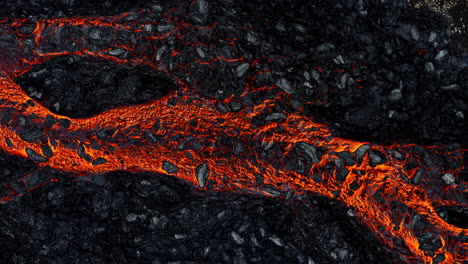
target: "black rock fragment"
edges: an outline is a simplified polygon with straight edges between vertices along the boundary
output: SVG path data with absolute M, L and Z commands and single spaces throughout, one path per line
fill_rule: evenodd
M 53 156 L 53 152 L 50 146 L 48 145 L 42 145 L 41 148 L 43 155 L 49 158 L 51 158 Z
M 66 129 L 68 129 L 70 127 L 71 123 L 72 122 L 68 119 L 59 119 L 58 121 L 61 126 Z
M 218 102 L 216 105 L 216 107 L 220 113 L 225 114 L 229 112 L 229 110 L 230 110 L 228 105 L 222 102 Z
M 102 185 L 101 186 L 106 184 L 107 180 L 107 177 L 104 175 L 93 175 L 92 179 L 94 180 L 92 181 L 98 185 Z
M 102 158 L 98 158 L 93 161 L 92 160 L 92 165 L 95 166 L 101 165 L 107 162 L 107 160 L 106 159 L 101 157 Z
M 158 140 L 157 136 L 150 131 L 149 130 L 145 130 L 144 135 L 144 136 L 149 143 L 154 143 L 158 142 Z
M 433 259 L 433 264 L 438 264 L 444 261 L 446 258 L 444 254 L 437 254 Z
M 255 177 L 257 185 L 263 185 L 264 183 L 264 178 L 262 174 L 256 174 Z
M 39 154 L 34 150 L 29 148 L 26 148 L 26 152 L 28 156 L 32 161 L 40 163 L 44 163 L 48 161 L 49 160 L 45 157 Z
M 442 206 L 437 208 L 437 212 L 444 220 L 448 222 L 448 223 L 461 228 L 468 228 L 468 209 L 467 207 L 459 206 Z
M 156 133 L 158 132 L 161 127 L 161 124 L 159 120 L 155 121 L 152 127 L 153 128 L 153 132 Z
M 52 116 L 51 115 L 47 115 L 46 118 L 45 123 L 44 121 L 44 125 L 46 128 L 50 128 L 52 127 L 56 124 L 57 120 Z
M 80 144 L 78 147 L 77 152 L 80 158 L 81 158 L 89 162 L 93 161 L 92 160 L 92 158 L 87 152 L 86 154 L 86 150 L 84 144 Z
M 14 146 L 10 138 L 5 138 L 5 141 L 8 147 L 13 147 Z
M 314 176 L 313 174 L 312 178 L 315 182 L 320 183 L 322 180 L 322 176 L 320 174 L 316 173 L 314 173 Z
M 348 166 L 352 166 L 355 165 L 356 161 L 354 155 L 347 151 L 341 151 L 343 152 L 338 152 L 337 155 L 344 160 L 346 165 Z
M 349 172 L 350 171 L 346 168 L 344 163 L 342 159 L 340 158 L 335 158 L 334 162 L 337 169 L 336 173 L 336 177 L 337 181 L 342 182 L 344 182 Z
M 20 138 L 26 141 L 31 143 L 36 142 L 43 137 L 43 131 L 40 126 L 34 124 L 28 123 L 30 124 L 26 127 L 19 127 L 16 133 L 20 136 Z

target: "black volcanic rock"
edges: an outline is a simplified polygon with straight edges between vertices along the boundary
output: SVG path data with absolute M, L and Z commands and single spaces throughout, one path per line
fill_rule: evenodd
M 2 8 L 0 11 L 0 18 L 20 18 L 35 17 L 43 19 L 46 18 L 72 16 L 80 16 L 99 15 L 103 16 L 108 15 L 113 15 L 144 7 L 149 4 L 152 0 L 139 0 L 128 2 L 129 1 L 111 0 L 57 0 L 6 0 L 2 2 Z M 23 31 L 31 30 L 26 28 L 21 30 Z
M 289 205 L 271 198 L 231 193 L 206 193 L 202 195 L 187 185 L 167 176 L 154 174 L 134 174 L 123 172 L 116 172 L 105 175 L 106 181 L 99 179 L 97 186 L 87 181 L 53 183 L 35 190 L 21 199 L 0 205 L 2 212 L 0 232 L 0 242 L 1 261 L 8 262 L 62 263 L 66 261 L 72 263 L 115 263 L 116 259 L 132 263 L 162 263 L 190 261 L 194 263 L 319 263 L 393 263 L 379 244 L 357 220 L 347 214 L 347 209 L 338 203 L 327 198 L 313 196 L 307 197 L 305 201 L 291 200 Z M 57 175 L 55 171 L 48 171 L 49 175 Z
M 18 78 L 16 80 L 27 93 L 54 113 L 74 118 L 84 118 L 93 116 L 107 110 L 121 106 L 139 104 L 162 97 L 176 88 L 175 82 L 164 74 L 153 69 L 142 67 L 133 67 L 102 59 L 72 56 L 64 56 L 55 58 L 37 66 Z M 25 137 L 33 139 L 38 138 L 35 132 L 23 133 Z M 48 126 L 52 126 L 52 120 L 47 120 Z M 37 98 L 38 93 L 41 97 Z

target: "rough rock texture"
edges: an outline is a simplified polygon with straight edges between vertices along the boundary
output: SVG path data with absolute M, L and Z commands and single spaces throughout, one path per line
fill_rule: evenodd
M 162 97 L 175 88 L 175 83 L 166 76 L 153 69 L 146 67 L 133 67 L 129 65 L 121 65 L 115 62 L 96 58 L 84 58 L 77 56 L 65 56 L 52 59 L 34 68 L 26 74 L 19 77 L 16 81 L 32 98 L 41 103 L 54 113 L 74 118 L 81 118 L 90 117 L 107 110 L 126 105 L 141 104 Z
M 19 199 L 0 206 L 2 212 L 0 232 L 0 261 L 8 263 L 249 263 L 394 263 L 390 253 L 385 251 L 345 208 L 332 200 L 315 196 L 305 197 L 303 201 L 292 200 L 288 203 L 264 197 L 234 193 L 198 193 L 190 186 L 167 176 L 151 174 L 133 174 L 125 172 L 116 172 L 105 175 L 97 175 L 92 178 L 81 178 L 72 183 L 65 174 L 48 169 L 47 174 L 49 178 L 55 177 L 60 181 L 35 190 Z
M 459 47 L 464 50 L 468 50 L 468 34 L 466 26 L 466 23 L 468 19 L 468 0 L 413 0 L 412 2 L 419 8 L 429 8 L 437 12 L 442 13 L 448 16 L 450 21 L 452 25 L 453 31 L 459 38 L 460 42 L 458 44 Z

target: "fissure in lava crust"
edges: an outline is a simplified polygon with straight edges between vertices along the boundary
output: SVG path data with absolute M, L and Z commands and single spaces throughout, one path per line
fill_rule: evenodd
M 0 24 L 0 181 L 2 261 L 6 263 L 359 263 L 468 263 L 468 173 L 465 167 L 468 156 L 468 55 L 460 50 L 445 17 L 426 9 L 417 9 L 403 0 L 261 1 L 199 0 L 189 1 L 139 1 L 131 4 L 114 1 L 63 1 L 55 5 L 43 0 L 25 6 L 21 14 L 14 9 L 29 1 L 7 1 Z

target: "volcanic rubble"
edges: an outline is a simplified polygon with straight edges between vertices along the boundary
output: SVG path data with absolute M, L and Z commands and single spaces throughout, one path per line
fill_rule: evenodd
M 202 97 L 219 100 L 216 107 L 220 113 L 237 112 L 247 107 L 253 107 L 284 92 L 290 96 L 252 119 L 252 124 L 259 126 L 274 122 L 280 124 L 292 113 L 333 127 L 333 136 L 360 140 L 377 144 L 389 144 L 395 141 L 423 145 L 445 144 L 454 150 L 468 146 L 468 54 L 461 52 L 454 41 L 447 18 L 425 9 L 416 9 L 403 0 L 319 0 L 299 1 L 277 0 L 266 1 L 198 0 L 174 14 L 179 20 L 198 25 L 220 23 L 215 40 L 210 38 L 210 31 L 200 37 L 210 42 L 214 52 L 198 48 L 181 56 L 160 58 L 167 65 L 182 65 L 194 58 L 209 56 L 267 62 L 270 71 L 255 80 L 254 87 L 274 84 L 274 89 L 252 93 L 241 98 L 250 69 L 257 66 L 240 62 L 220 62 L 215 69 L 199 65 L 190 69 L 190 73 L 200 77 L 194 92 Z M 3 197 L 13 191 L 21 195 L 1 205 L 0 246 L 2 263 L 384 263 L 399 263 L 401 257 L 375 238 L 370 231 L 359 223 L 352 211 L 335 200 L 310 193 L 288 197 L 273 187 L 264 189 L 274 198 L 234 191 L 200 190 L 171 176 L 147 172 L 116 171 L 85 176 L 40 165 L 53 155 L 45 145 L 41 154 L 31 149 L 26 150 L 26 158 L 9 154 L 7 149 L 0 153 L 0 179 Z M 15 80 L 33 101 L 64 117 L 59 120 L 49 116 L 44 128 L 60 124 L 65 130 L 70 124 L 69 118 L 88 118 L 118 107 L 140 104 L 161 98 L 177 90 L 177 79 L 187 80 L 187 69 L 172 68 L 173 78 L 142 66 L 124 65 L 105 59 L 85 56 L 68 55 L 57 57 L 33 67 Z M 83 1 L 63 0 L 59 5 L 49 1 L 7 1 L 0 14 L 3 19 L 0 30 L 8 28 L 9 19 L 26 18 L 31 21 L 70 16 L 101 16 L 118 15 L 128 11 L 147 10 L 137 14 L 143 20 L 161 19 L 160 12 L 176 7 L 175 1 L 140 1 L 130 4 L 117 1 Z M 372 167 L 387 162 L 388 156 L 364 145 L 354 153 L 342 151 L 330 167 L 337 168 L 344 179 L 348 173 L 345 167 L 355 163 L 367 154 Z M 414 229 L 420 233 L 422 249 L 433 257 L 433 263 L 444 262 L 445 256 L 431 253 L 441 247 L 441 241 L 427 235 L 425 223 L 415 214 L 413 220 Z M 428 163 L 458 169 L 466 165 L 467 155 L 457 160 L 450 156 L 435 157 L 415 145 L 413 151 Z M 12 122 L 32 124 L 17 132 L 19 137 L 28 142 L 40 141 L 45 133 L 30 120 L 9 120 L 7 114 L 0 113 L 2 126 Z M 467 229 L 468 213 L 466 207 L 437 207 L 439 215 L 451 224 Z M 464 170 L 457 177 L 447 172 L 436 182 L 428 182 L 440 187 L 457 185 L 460 193 L 468 180 L 468 173 Z M 67 50 L 68 44 L 62 39 L 72 39 L 77 32 L 64 30 L 62 38 L 46 40 L 47 47 L 25 47 L 17 53 L 28 54 L 27 48 Z M 138 39 L 130 32 L 119 32 L 120 39 L 159 57 L 165 51 L 138 44 Z M 90 47 L 112 41 L 105 30 L 85 32 Z M 319 159 L 320 150 L 300 142 L 297 151 Z M 197 167 L 201 187 L 208 186 L 206 164 Z M 16 44 L 11 35 L 1 35 L 0 46 L 6 48 Z M 170 175 L 178 172 L 178 167 L 166 161 L 162 168 Z M 127 55 L 124 50 L 114 49 L 108 53 L 123 60 Z M 244 152 L 242 144 L 232 144 L 232 156 Z M 422 171 L 407 182 L 418 185 L 424 175 Z M 306 170 L 293 162 L 284 165 L 292 171 Z M 76 146 L 81 158 L 89 160 L 84 146 Z M 155 29 L 160 32 L 170 31 L 174 25 L 164 24 Z M 144 139 L 156 142 L 158 137 L 148 130 Z M 238 37 L 236 45 L 228 45 L 222 38 Z M 105 158 L 91 160 L 94 165 L 105 164 Z M 110 132 L 100 130 L 97 137 L 107 138 Z M 467 201 L 466 192 L 456 197 L 457 201 Z M 392 150 L 393 157 L 400 160 L 406 157 Z M 314 174 L 313 180 L 320 183 L 322 175 Z M 196 143 L 187 141 L 190 148 L 197 149 Z M 222 101 L 234 97 L 230 104 Z M 264 184 L 260 174 L 257 183 Z M 31 31 L 25 24 L 21 30 Z

